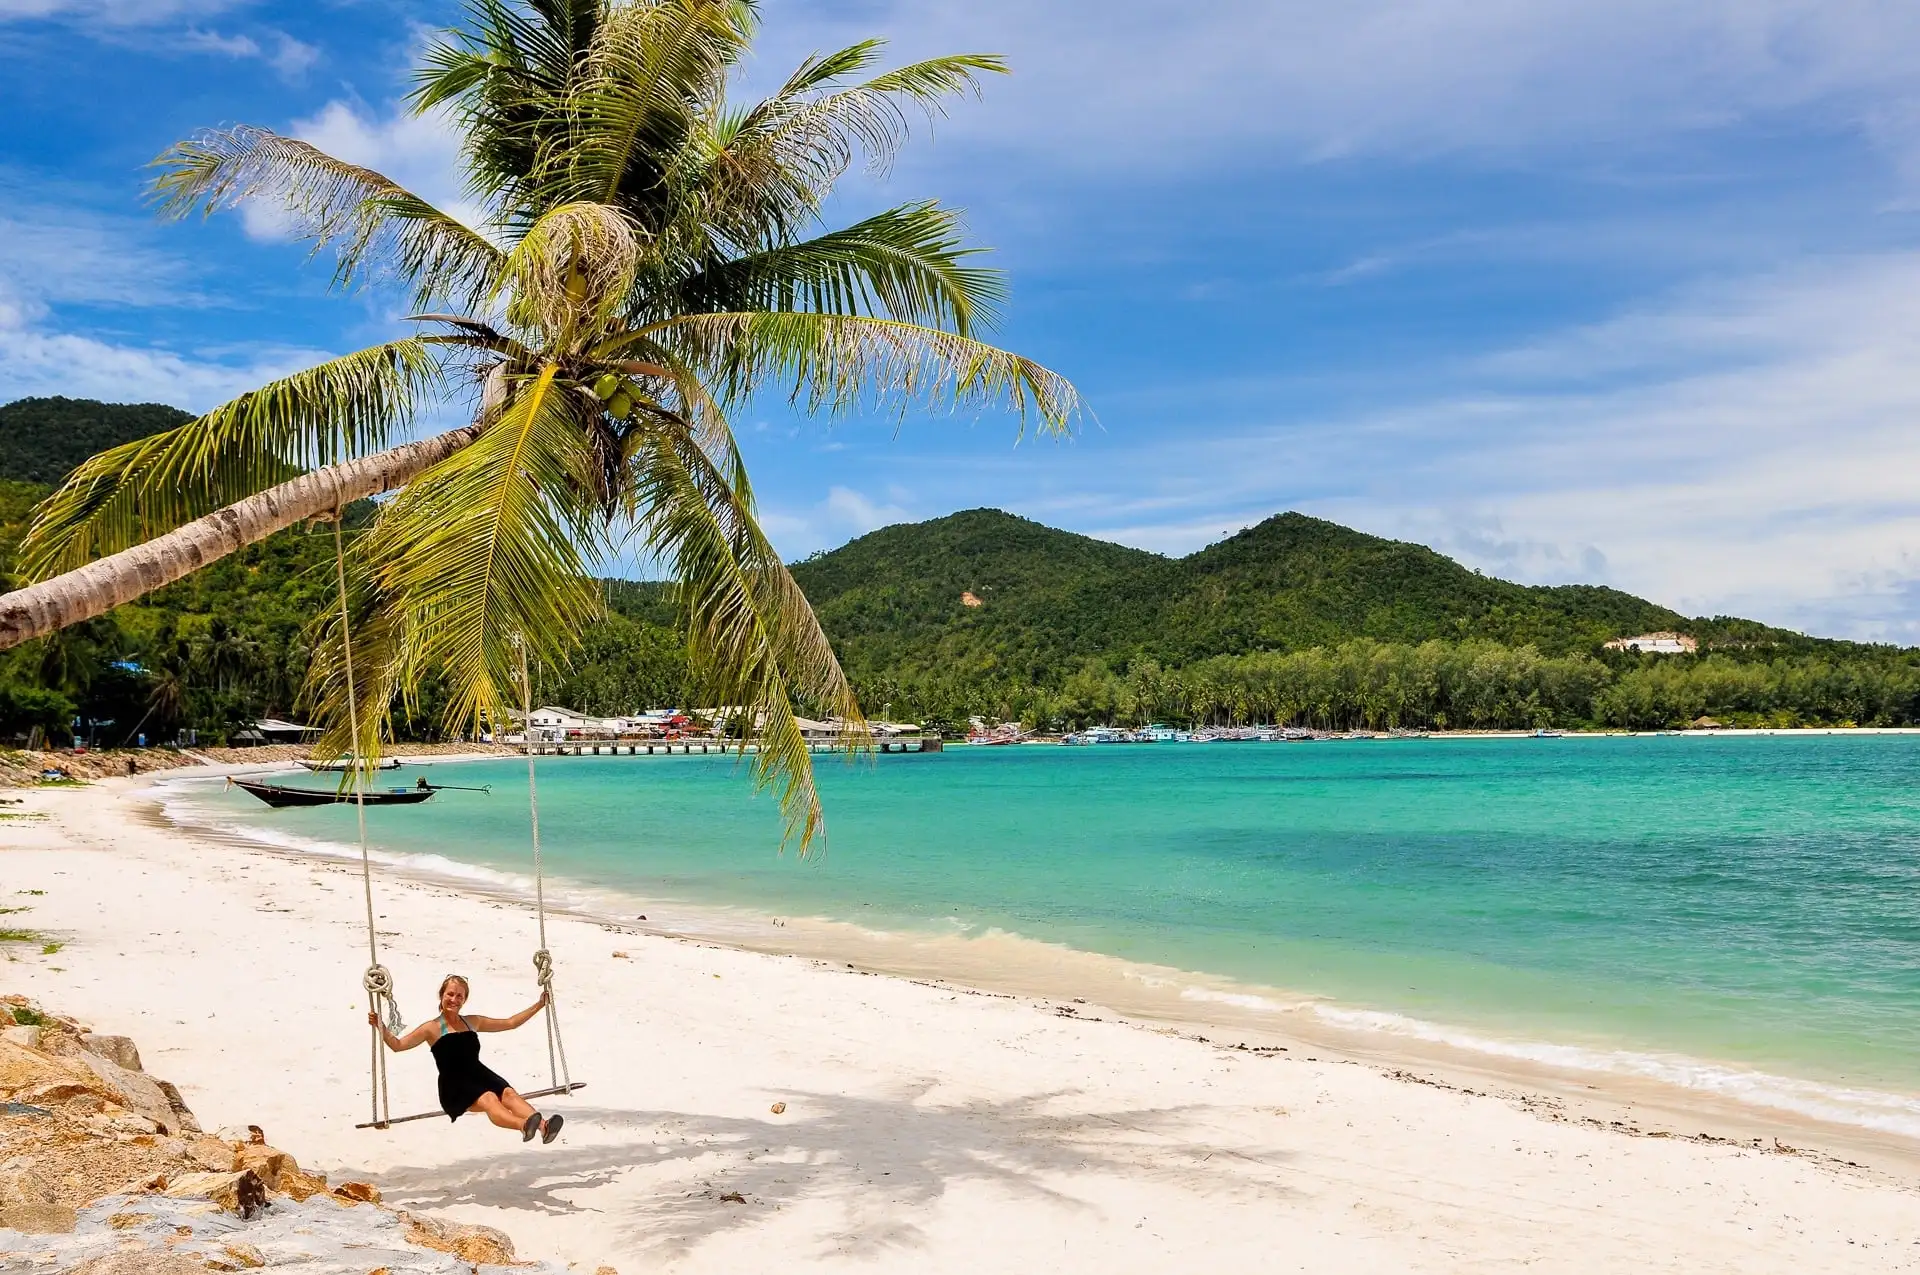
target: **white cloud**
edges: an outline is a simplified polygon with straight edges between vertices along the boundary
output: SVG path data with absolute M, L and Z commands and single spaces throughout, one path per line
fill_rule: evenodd
M 316 46 L 306 44 L 283 32 L 273 31 L 267 33 L 273 47 L 270 51 L 251 36 L 243 33 L 228 35 L 212 30 L 189 28 L 180 38 L 181 46 L 191 50 L 217 54 L 237 59 L 258 59 L 270 64 L 285 80 L 298 80 L 319 60 L 320 52 Z
M 235 58 L 259 58 L 264 54 L 261 46 L 252 38 L 244 34 L 224 35 L 216 31 L 190 28 L 180 37 L 181 44 L 188 49 L 220 54 Z
M 204 410 L 263 381 L 326 357 L 313 350 L 258 346 L 240 350 L 181 350 L 77 329 L 73 308 L 112 312 L 209 307 L 216 303 L 199 291 L 187 265 L 170 253 L 147 246 L 148 224 L 90 213 L 78 207 L 21 204 L 0 217 L 0 403 L 24 396 L 55 394 L 118 401 L 155 401 Z
M 77 207 L 56 207 L 17 203 L 0 217 L 0 296 L 10 296 L 14 306 L 35 310 L 51 305 L 71 304 L 120 307 L 206 304 L 182 263 L 171 254 L 150 249 L 143 242 L 144 224 L 137 226 L 128 219 L 101 216 Z
M 157 26 L 182 17 L 200 16 L 220 12 L 237 6 L 242 0 L 0 0 L 0 21 L 32 19 L 61 19 L 129 28 Z
M 0 22 L 45 19 L 122 31 L 158 27 L 184 17 L 203 17 L 241 7 L 247 0 L 0 0 Z
M 31 20 L 57 20 L 112 43 L 151 49 L 204 53 L 231 58 L 263 61 L 287 81 L 298 81 L 320 58 L 320 49 L 279 30 L 265 29 L 258 38 L 245 32 L 229 34 L 192 25 L 175 34 L 154 32 L 183 19 L 212 17 L 243 6 L 246 0 L 0 0 L 0 22 Z
M 1607 582 L 1692 614 L 1734 613 L 1829 634 L 1920 642 L 1920 251 L 1831 261 L 1668 297 L 1664 303 L 1465 366 L 1465 384 L 1402 407 L 1350 418 L 1301 421 L 1102 456 L 1111 474 L 1089 473 L 1074 522 L 1140 547 L 1182 553 L 1287 506 L 1383 534 L 1431 544 L 1491 573 L 1535 582 Z M 1101 514 L 1100 486 L 1137 493 Z
M 810 506 L 762 509 L 759 519 L 763 529 L 785 557 L 790 559 L 839 544 L 887 525 L 907 521 L 914 517 L 904 503 L 911 497 L 896 486 L 879 499 L 843 485 L 832 486 L 824 500 Z
M 320 50 L 315 46 L 304 43 L 282 32 L 275 32 L 274 36 L 275 48 L 268 62 L 285 78 L 291 80 L 298 80 L 319 60 Z
M 239 358 L 221 359 L 149 345 L 119 343 L 80 333 L 49 329 L 47 311 L 0 291 L 0 402 L 40 395 L 90 397 L 117 402 L 160 402 L 202 411 L 245 390 L 327 357 L 316 351 L 279 348 L 258 350 Z
M 418 115 L 399 105 L 383 115 L 372 113 L 353 103 L 334 99 L 313 116 L 293 122 L 287 131 L 333 156 L 377 171 L 448 213 L 476 227 L 483 223 L 483 210 L 466 198 L 459 166 L 459 137 L 444 115 Z M 256 200 L 240 206 L 245 231 L 255 239 L 272 240 L 286 237 L 286 223 L 279 208 Z
M 853 528 L 858 535 L 882 526 L 907 520 L 910 516 L 905 508 L 896 503 L 882 503 L 844 486 L 833 486 L 822 508 L 826 517 L 837 526 Z
M 1036 150 L 1061 167 L 1180 170 L 1229 157 L 1233 162 L 1475 150 L 1507 153 L 1602 141 L 1639 142 L 1794 112 L 1814 111 L 1837 127 L 1860 129 L 1899 155 L 1920 155 L 1920 89 L 1909 71 L 1920 46 L 1920 8 L 1893 0 L 1720 0 L 1678 5 L 1658 0 L 1222 0 L 1195 6 L 1164 0 L 978 0 L 963 7 L 883 0 L 847 16 L 810 4 L 769 25 L 769 44 L 753 75 L 770 79 L 808 50 L 876 32 L 893 34 L 901 57 L 986 48 L 1009 55 L 1016 74 L 989 82 L 987 105 L 960 109 L 947 129 L 1004 147 Z M 1249 154 L 1247 143 L 1268 143 L 1278 154 Z

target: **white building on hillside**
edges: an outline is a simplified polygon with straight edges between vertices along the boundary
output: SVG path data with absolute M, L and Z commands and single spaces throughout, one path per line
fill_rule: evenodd
M 1665 631 L 1615 639 L 1605 644 L 1607 650 L 1629 650 L 1642 653 L 1663 654 L 1697 653 L 1698 643 L 1693 637 L 1675 632 Z

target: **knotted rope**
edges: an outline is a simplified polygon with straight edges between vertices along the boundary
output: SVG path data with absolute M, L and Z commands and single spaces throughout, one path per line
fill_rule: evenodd
M 531 724 L 531 692 L 524 640 L 516 637 L 523 706 L 522 731 L 528 769 L 532 848 L 535 871 L 536 901 L 539 946 L 533 957 L 537 980 L 547 999 L 545 1018 L 552 1085 L 556 1090 L 570 1088 L 571 1084 L 557 1012 L 557 999 L 553 993 L 553 961 L 547 945 L 543 874 L 536 782 L 536 767 Z
M 363 888 L 369 948 L 369 965 L 363 975 L 363 988 L 367 992 L 370 1011 L 383 1016 L 390 1031 L 399 1036 L 406 1029 L 394 992 L 392 973 L 380 962 L 371 881 L 371 873 L 365 814 L 365 772 L 362 763 L 356 684 L 352 660 L 350 610 L 345 577 L 341 511 L 335 511 L 333 526 L 336 554 L 336 572 L 350 729 L 352 733 L 351 766 L 363 875 Z M 371 1025 L 370 1060 L 372 1123 L 383 1128 L 390 1118 L 390 1091 L 380 1026 Z

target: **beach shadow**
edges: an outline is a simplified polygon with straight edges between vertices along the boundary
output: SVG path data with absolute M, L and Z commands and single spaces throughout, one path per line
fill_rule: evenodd
M 1205 1144 L 1188 1137 L 1193 1107 L 1078 1112 L 1063 1108 L 1063 1092 L 941 1106 L 921 1101 L 935 1086 L 930 1081 L 892 1098 L 789 1093 L 790 1115 L 743 1118 L 584 1106 L 567 1112 L 577 1142 L 525 1156 L 474 1158 L 434 1167 L 400 1167 L 379 1174 L 379 1185 L 390 1204 L 432 1210 L 467 1204 L 558 1213 L 611 1213 L 628 1242 L 651 1258 L 681 1257 L 711 1235 L 760 1222 L 773 1209 L 822 1198 L 841 1202 L 844 1222 L 816 1235 L 823 1252 L 859 1257 L 919 1248 L 926 1239 L 917 1219 L 958 1184 L 979 1182 L 1098 1217 L 1096 1208 L 1057 1185 L 1073 1174 L 1090 1173 L 1167 1182 L 1206 1196 L 1273 1199 L 1293 1192 L 1278 1181 L 1291 1155 L 1281 1150 Z M 631 1188 L 581 1200 L 580 1193 L 625 1183 Z

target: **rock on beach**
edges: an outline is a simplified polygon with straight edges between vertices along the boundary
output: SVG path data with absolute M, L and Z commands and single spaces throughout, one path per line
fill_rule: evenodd
M 302 1275 L 363 1275 L 382 1267 L 396 1275 L 567 1274 L 552 1263 L 517 1261 L 511 1239 L 499 1230 L 390 1209 L 372 1183 L 346 1182 L 330 1188 L 324 1175 L 308 1172 L 253 1125 L 226 1138 L 204 1134 L 175 1087 L 146 1074 L 130 1037 L 100 1034 L 7 996 L 0 1005 L 29 1008 L 37 1026 L 0 1035 L 0 1101 L 9 1104 L 0 1121 L 0 1269 L 12 1270 L 17 1256 L 37 1275 L 173 1275 L 298 1267 Z

